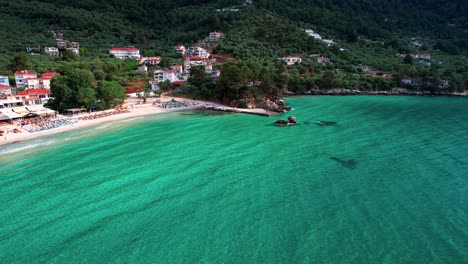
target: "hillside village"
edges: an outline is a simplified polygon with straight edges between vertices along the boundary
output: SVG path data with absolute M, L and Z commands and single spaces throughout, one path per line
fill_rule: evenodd
M 443 94 L 460 94 L 463 90 L 462 79 L 455 86 L 453 78 L 427 77 L 437 72 L 431 70 L 434 65 L 440 65 L 444 62 L 427 52 L 425 39 L 420 37 L 411 38 L 407 51 L 392 55 L 402 65 L 395 69 L 379 70 L 374 66 L 358 63 L 350 66 L 349 61 L 358 62 L 362 59 L 358 57 L 353 58 L 349 50 L 351 46 L 343 41 L 332 39 L 330 33 L 317 27 L 311 28 L 306 26 L 296 31 L 292 44 L 304 35 L 305 43 L 311 42 L 316 50 L 310 48 L 307 52 L 293 48 L 284 49 L 281 53 L 269 53 L 276 55 L 267 63 L 263 61 L 250 61 L 249 67 L 256 64 L 269 69 L 268 76 L 273 72 L 282 76 L 287 80 L 274 83 L 286 94 L 342 93 L 343 90 L 356 92 L 362 88 L 364 93 L 386 92 L 392 90 L 418 94 L 437 92 Z M 193 67 L 200 67 L 210 78 L 214 85 L 222 75 L 222 65 L 232 59 L 242 63 L 243 54 L 231 54 L 233 49 L 225 45 L 219 49 L 226 37 L 224 33 L 219 31 L 211 31 L 202 39 L 188 46 L 178 43 L 173 43 L 171 57 L 167 59 L 167 52 L 163 56 L 147 53 L 147 47 L 140 50 L 137 43 L 126 46 L 107 46 L 100 49 L 101 57 L 105 49 L 108 57 L 128 61 L 134 61 L 137 66 L 131 70 L 141 72 L 126 80 L 119 79 L 120 84 L 124 86 L 128 95 L 139 96 L 147 89 L 158 95 L 169 87 L 178 92 L 189 82 Z M 0 77 L 0 107 L 9 108 L 17 106 L 44 105 L 51 97 L 51 81 L 55 76 L 59 76 L 58 69 L 40 70 L 36 73 L 30 68 L 23 68 L 7 75 L 5 71 Z M 66 39 L 64 29 L 51 29 L 47 32 L 57 45 L 42 47 L 36 43 L 26 44 L 25 50 L 29 56 L 44 54 L 58 59 L 71 60 L 75 57 L 85 56 L 88 51 L 73 37 Z M 215 9 L 214 13 L 231 14 L 243 13 L 246 6 L 252 5 L 253 1 L 244 1 L 242 5 Z M 368 39 L 363 36 L 356 36 L 356 40 L 368 47 L 384 47 L 388 43 Z M 269 80 L 261 80 L 257 77 L 248 81 L 249 86 L 259 86 L 264 83 L 262 89 L 268 89 Z M 250 43 L 254 46 L 245 48 L 246 54 L 253 50 L 258 43 Z M 259 31 L 266 37 L 278 33 Z M 99 80 L 112 79 L 112 76 L 100 76 Z M 265 16 L 266 21 L 271 18 L 270 14 Z M 412 65 L 418 65 L 416 72 Z M 283 38 L 281 33 L 277 39 Z

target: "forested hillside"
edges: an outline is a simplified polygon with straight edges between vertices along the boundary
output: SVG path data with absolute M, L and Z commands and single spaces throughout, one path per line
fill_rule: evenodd
M 42 47 L 55 45 L 54 33 L 64 29 L 64 39 L 80 42 L 84 54 L 73 63 L 94 60 L 105 57 L 110 46 L 133 45 L 138 47 L 145 56 L 159 55 L 173 62 L 179 59 L 173 50 L 174 44 L 190 45 L 203 38 L 211 31 L 222 31 L 225 37 L 212 53 L 233 56 L 236 60 L 246 62 L 249 67 L 264 67 L 269 71 L 287 74 L 290 89 L 299 92 L 312 88 L 330 88 L 334 86 L 380 90 L 403 85 L 402 79 L 414 79 L 417 87 L 432 90 L 439 89 L 443 83 L 450 83 L 450 89 L 459 91 L 465 88 L 468 82 L 468 14 L 466 0 L 439 1 L 429 0 L 406 1 L 402 0 L 383 1 L 331 0 L 261 0 L 247 1 L 237 0 L 199 1 L 179 0 L 83 0 L 78 1 L 60 0 L 0 0 L 0 32 L 3 37 L 0 46 L 0 73 L 12 74 L 11 61 L 15 55 L 24 51 L 27 44 L 38 44 Z M 44 59 L 32 58 L 33 66 L 51 70 L 64 64 L 63 59 Z M 300 55 L 304 59 L 301 64 L 286 68 L 277 65 L 278 56 Z M 335 45 L 328 45 L 307 35 L 303 29 L 312 29 L 324 38 L 333 40 Z M 429 53 L 433 56 L 429 60 L 406 58 L 397 54 L 414 54 Z M 319 63 L 315 56 L 323 57 L 327 60 Z M 40 65 L 43 60 L 48 66 Z

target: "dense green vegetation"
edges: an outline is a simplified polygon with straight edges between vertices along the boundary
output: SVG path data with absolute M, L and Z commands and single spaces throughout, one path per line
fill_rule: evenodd
M 279 94 L 284 86 L 295 92 L 304 92 L 311 89 L 328 89 L 337 87 L 366 90 L 386 90 L 396 87 L 437 91 L 463 91 L 468 85 L 468 35 L 465 28 L 468 22 L 466 0 L 444 1 L 421 0 L 409 1 L 398 0 L 390 1 L 322 0 L 254 0 L 252 5 L 243 5 L 244 1 L 238 0 L 178 0 L 174 1 L 164 0 L 84 0 L 76 1 L 54 0 L 0 0 L 0 33 L 5 36 L 0 44 L 0 73 L 11 75 L 15 68 L 27 67 L 38 72 L 54 70 L 65 72 L 70 68 L 78 68 L 92 72 L 93 81 L 116 81 L 121 84 L 126 80 L 145 77 L 143 73 L 135 71 L 136 61 L 120 61 L 108 57 L 107 50 L 112 46 L 135 45 L 147 56 L 163 56 L 163 67 L 182 60 L 180 55 L 174 53 L 173 48 L 175 44 L 191 45 L 215 30 L 225 32 L 225 38 L 213 49 L 212 54 L 233 56 L 236 61 L 221 66 L 222 75 L 215 86 L 208 76 L 195 72 L 182 91 L 201 98 L 227 97 L 233 101 L 247 95 Z M 64 40 L 81 42 L 81 57 L 69 55 L 57 58 L 44 55 L 30 56 L 25 65 L 14 62 L 14 56 L 25 51 L 26 45 L 36 43 L 42 46 L 55 46 L 58 30 L 64 30 Z M 288 66 L 278 63 L 278 57 L 295 54 L 302 57 L 302 64 Z M 325 38 L 333 39 L 337 44 L 330 46 L 307 35 L 303 29 L 312 29 Z M 398 57 L 400 53 L 429 53 L 433 56 L 430 60 Z M 325 62 L 318 62 L 318 56 L 328 58 Z M 412 79 L 412 84 L 404 83 L 402 79 Z M 237 81 L 226 80 L 227 75 Z M 221 10 L 234 7 L 239 10 Z M 80 97 L 90 93 L 81 92 Z M 89 105 L 85 99 L 82 104 Z

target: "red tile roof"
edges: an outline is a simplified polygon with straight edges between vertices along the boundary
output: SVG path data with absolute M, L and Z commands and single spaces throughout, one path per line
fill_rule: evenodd
M 18 71 L 13 74 L 16 75 L 22 75 L 26 74 L 33 75 L 37 75 L 37 73 L 35 72 L 30 71 L 26 70 L 22 71 Z
M 27 89 L 29 90 L 19 91 L 18 91 L 17 95 L 30 95 L 47 94 L 51 94 L 51 91 L 48 89 Z
M 109 50 L 114 51 L 139 51 L 139 49 L 134 47 L 115 47 L 117 48 L 112 48 Z
M 0 89 L 10 89 L 10 86 L 8 85 L 0 84 Z
M 50 76 L 51 77 L 61 75 L 57 72 L 53 71 L 54 72 L 46 72 L 42 74 L 42 77 L 46 77 Z
M 172 83 L 175 85 L 181 85 L 185 83 L 185 81 L 179 80 L 175 81 Z

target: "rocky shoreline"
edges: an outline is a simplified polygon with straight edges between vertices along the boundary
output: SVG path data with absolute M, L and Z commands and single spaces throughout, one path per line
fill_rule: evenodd
M 355 89 L 351 89 L 335 88 L 337 89 L 321 90 L 317 89 L 309 90 L 305 92 L 301 93 L 296 93 L 289 91 L 284 92 L 284 96 L 305 95 L 397 95 L 420 96 L 453 96 L 468 97 L 468 92 L 466 91 L 462 93 L 442 92 L 443 91 L 438 92 L 424 91 L 416 91 L 410 90 L 403 88 L 395 88 L 391 90 L 387 91 L 364 91 Z

